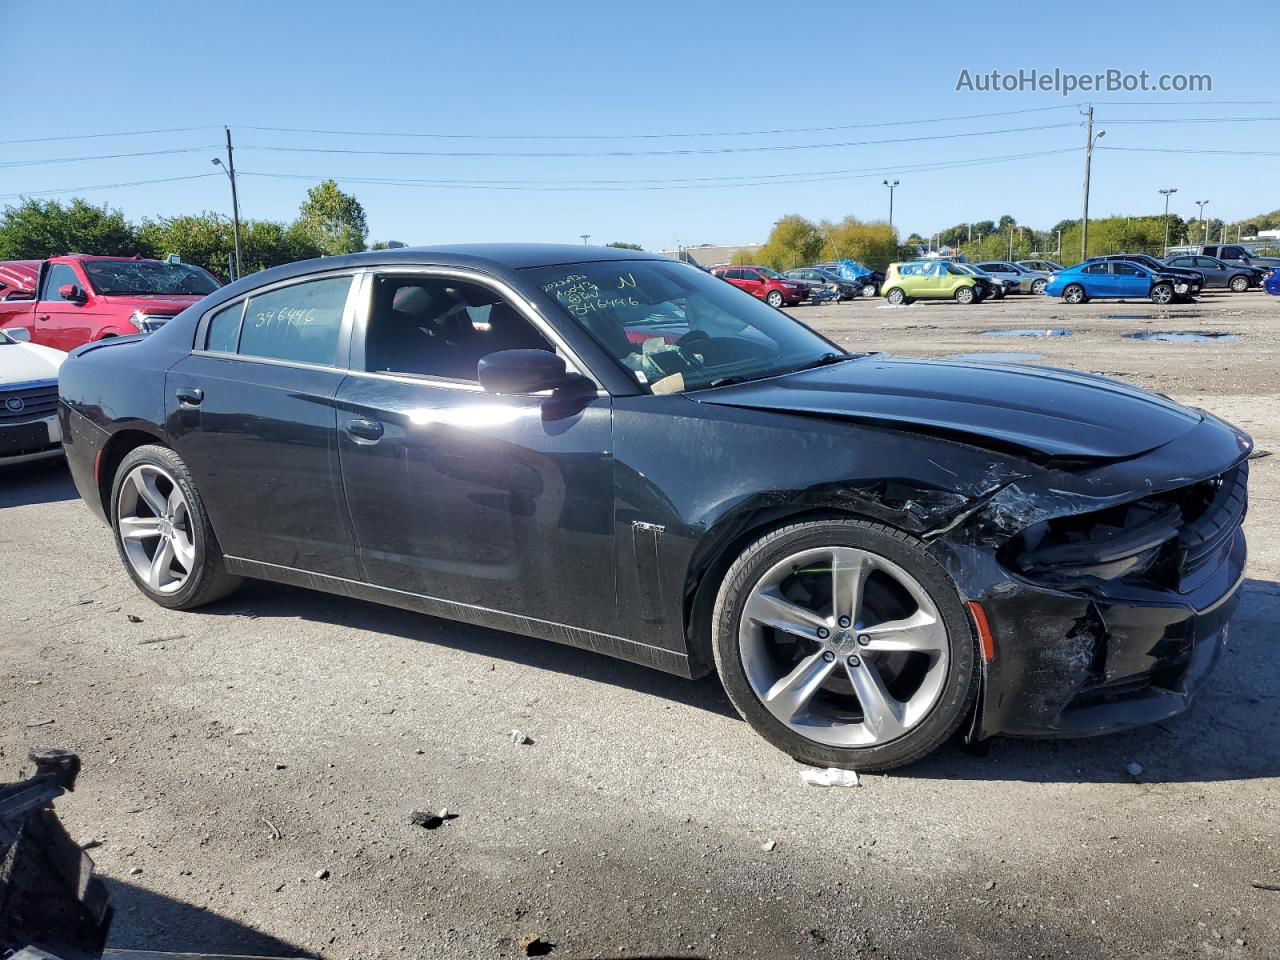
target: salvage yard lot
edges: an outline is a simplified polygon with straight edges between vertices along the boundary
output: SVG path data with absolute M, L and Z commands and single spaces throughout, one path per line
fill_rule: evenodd
M 6 571 L 0 681 L 2 759 L 14 771 L 35 744 L 77 749 L 86 765 L 77 792 L 59 802 L 60 815 L 110 880 L 118 911 L 114 948 L 352 957 L 516 955 L 520 938 L 537 933 L 559 957 L 1026 957 L 1266 957 L 1280 955 L 1280 884 L 1280 516 L 1280 456 L 1254 460 L 1250 519 L 1251 566 L 1227 654 L 1191 712 L 1154 728 L 1089 742 L 994 741 L 985 757 L 953 747 L 895 774 L 866 776 L 855 790 L 805 787 L 797 765 L 747 730 L 713 678 L 692 683 L 577 650 L 297 589 L 259 584 L 195 614 L 152 607 L 128 583 L 107 532 L 79 501 L 61 464 L 11 469 L 0 476 L 0 536 Z M 788 311 L 849 348 L 928 356 L 1025 353 L 1042 363 L 1115 375 L 1220 414 L 1253 434 L 1260 450 L 1280 450 L 1280 301 L 1260 294 L 1213 294 L 1189 305 L 1102 302 L 1073 307 L 1031 296 L 973 306 L 942 303 L 890 308 L 874 300 Z M 409 823 L 412 811 L 444 807 L 457 816 L 432 831 Z M 1233 335 L 1200 342 L 1166 342 L 1126 336 L 1154 331 Z M 996 336 L 1022 331 L 1070 330 L 1070 336 Z M 526 731 L 533 744 L 513 744 L 511 729 Z

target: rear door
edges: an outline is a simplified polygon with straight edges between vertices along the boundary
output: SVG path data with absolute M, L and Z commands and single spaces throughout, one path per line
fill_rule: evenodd
M 1109 297 L 1118 295 L 1115 291 L 1116 285 L 1112 276 L 1109 262 L 1103 261 L 1085 266 L 1082 271 L 1082 279 L 1087 295 L 1093 297 Z
M 197 330 L 196 349 L 167 372 L 165 413 L 173 445 L 194 473 L 224 554 L 233 557 L 354 580 L 357 572 L 353 541 L 342 492 L 337 444 L 335 398 L 346 368 L 356 275 L 350 270 L 290 279 L 258 290 L 206 315 Z
M 1231 265 L 1218 259 L 1205 256 L 1196 256 L 1192 268 L 1204 275 L 1206 282 L 1206 286 L 1225 287 L 1230 277 L 1237 272 Z
M 469 609 L 487 623 L 490 611 L 612 635 L 618 626 L 614 573 L 612 408 L 609 396 L 593 388 L 568 398 L 552 394 L 498 395 L 483 391 L 476 375 L 479 358 L 504 349 L 542 349 L 560 353 L 572 369 L 586 370 L 520 296 L 489 278 L 459 270 L 387 270 L 373 273 L 354 328 L 352 370 L 338 391 L 340 466 L 364 581 L 449 604 L 447 614 L 467 619 Z

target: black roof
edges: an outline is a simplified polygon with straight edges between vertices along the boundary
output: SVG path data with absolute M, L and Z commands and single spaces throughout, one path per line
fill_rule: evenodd
M 514 272 L 521 269 L 575 263 L 621 260 L 671 260 L 658 254 L 610 247 L 564 244 L 526 243 L 473 243 L 423 247 L 404 247 L 305 260 L 279 266 L 244 277 L 219 291 L 219 299 L 227 299 L 264 284 L 317 272 L 354 267 L 381 265 L 425 265 L 467 267 L 512 280 Z

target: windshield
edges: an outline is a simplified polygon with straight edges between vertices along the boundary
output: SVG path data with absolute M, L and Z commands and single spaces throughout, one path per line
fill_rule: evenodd
M 843 351 L 802 324 L 722 280 L 674 261 L 621 260 L 529 268 L 523 271 L 631 375 L 637 384 L 652 393 L 669 393 L 770 376 L 847 356 Z
M 132 261 L 85 261 L 84 267 L 96 292 L 101 295 L 205 295 L 219 288 L 219 284 L 210 274 L 196 266 L 155 261 L 136 260 Z
M 0 329 L 0 346 L 18 343 L 19 341 L 11 337 L 2 329 Z
M 768 278 L 777 280 L 788 279 L 781 276 L 781 275 L 769 268 L 764 267 L 760 267 L 755 269 L 757 269 L 759 273 Z

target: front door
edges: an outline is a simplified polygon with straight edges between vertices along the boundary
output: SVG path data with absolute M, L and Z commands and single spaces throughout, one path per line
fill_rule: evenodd
M 479 281 L 423 272 L 374 274 L 364 322 L 356 321 L 351 372 L 338 391 L 341 468 L 364 579 L 377 585 L 473 609 L 483 623 L 493 612 L 613 634 L 617 625 L 613 554 L 612 401 L 592 389 L 576 396 L 489 394 L 480 389 L 476 369 L 479 358 L 504 349 L 556 349 L 510 295 Z
M 222 550 L 228 556 L 355 580 L 355 553 L 343 497 L 337 447 L 335 396 L 345 373 L 348 332 L 354 301 L 351 273 L 290 280 L 220 308 L 201 322 L 197 349 L 169 370 L 166 380 L 166 415 L 173 446 L 200 480 L 200 491 Z
M 1125 261 L 1112 261 L 1110 265 L 1112 273 L 1113 296 L 1122 297 L 1144 297 L 1149 294 L 1151 285 L 1151 276 L 1142 268 L 1132 263 Z
M 34 312 L 35 318 L 32 337 L 32 342 L 68 351 L 91 340 L 93 320 L 92 314 L 93 308 L 78 300 L 67 300 L 59 292 L 67 286 L 74 286 L 87 293 L 85 282 L 69 264 L 52 264 L 44 271 Z

